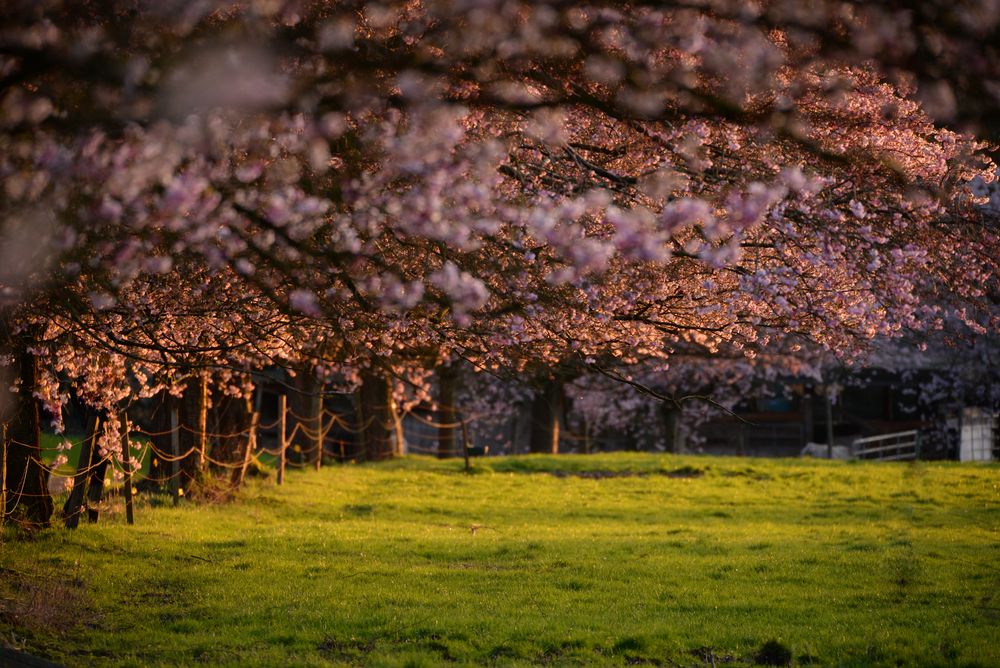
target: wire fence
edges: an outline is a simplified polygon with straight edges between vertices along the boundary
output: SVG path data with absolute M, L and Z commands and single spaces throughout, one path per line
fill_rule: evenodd
M 86 511 L 94 520 L 105 496 L 124 488 L 130 519 L 132 515 L 132 482 L 145 480 L 144 488 L 168 485 L 176 502 L 207 468 L 229 473 L 234 487 L 242 483 L 249 469 L 277 468 L 276 484 L 283 484 L 285 468 L 320 468 L 324 458 L 342 461 L 403 455 L 409 453 L 448 457 L 465 457 L 486 454 L 486 447 L 477 447 L 470 437 L 470 427 L 479 416 L 463 414 L 458 406 L 419 406 L 399 414 L 394 403 L 368 408 L 366 417 L 321 407 L 304 415 L 290 406 L 286 396 L 281 394 L 276 418 L 263 424 L 256 410 L 240 417 L 246 427 L 226 430 L 209 429 L 203 409 L 198 421 L 204 429 L 181 420 L 177 406 L 170 409 L 170 428 L 133 424 L 126 415 L 94 417 L 84 438 L 62 441 L 56 452 L 79 451 L 76 467 L 70 468 L 66 458 L 57 456 L 50 464 L 37 455 L 15 485 L 0 477 L 0 499 L 51 497 L 51 490 L 60 486 L 70 495 L 63 513 L 68 526 L 76 526 L 76 518 Z M 37 467 L 33 474 L 42 476 L 49 488 L 40 493 L 30 492 L 30 466 Z M 4 443 L 41 453 L 39 445 L 6 438 Z M 103 488 L 108 474 L 121 485 Z M 6 517 L 5 508 L 0 505 L 0 523 Z

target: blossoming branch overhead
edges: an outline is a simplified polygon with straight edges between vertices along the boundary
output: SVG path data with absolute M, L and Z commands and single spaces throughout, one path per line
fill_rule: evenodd
M 668 359 L 678 347 L 738 351 L 752 360 L 777 342 L 859 356 L 875 338 L 930 331 L 996 331 L 998 238 L 989 142 L 1000 138 L 1000 43 L 995 2 L 862 3 L 726 2 L 655 3 L 467 1 L 23 2 L 0 7 L 0 304 L 11 365 L 29 350 L 39 365 L 36 391 L 55 414 L 71 386 L 84 401 L 106 408 L 183 383 L 193 370 L 285 366 L 353 378 L 366 368 L 401 376 L 458 356 L 483 369 L 525 369 L 572 362 L 585 367 Z

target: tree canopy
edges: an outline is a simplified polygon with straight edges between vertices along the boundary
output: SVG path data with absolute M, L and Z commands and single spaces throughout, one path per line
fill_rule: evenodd
M 938 331 L 984 333 L 999 329 L 997 211 L 988 207 L 1000 98 L 997 13 L 981 2 L 858 3 L 837 1 L 521 2 L 511 0 L 370 2 L 254 0 L 151 3 L 147 2 L 6 2 L 0 12 L 0 306 L 9 369 L 33 355 L 41 364 L 29 398 L 6 397 L 5 417 L 36 395 L 56 414 L 70 387 L 93 406 L 108 410 L 130 398 L 177 387 L 209 368 L 232 374 L 273 364 L 357 383 L 365 370 L 417 380 L 437 363 L 459 357 L 488 372 L 543 374 L 568 365 L 629 381 L 631 365 L 667 360 L 683 349 L 765 363 L 774 351 L 825 350 L 847 357 L 864 354 L 873 339 Z

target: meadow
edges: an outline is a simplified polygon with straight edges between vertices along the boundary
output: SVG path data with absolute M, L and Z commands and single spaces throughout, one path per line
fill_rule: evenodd
M 619 454 L 588 456 L 537 456 L 479 459 L 469 475 L 458 462 L 409 457 L 381 464 L 332 466 L 319 471 L 291 471 L 281 488 L 271 478 L 255 478 L 233 501 L 172 507 L 166 495 L 140 495 L 134 527 L 125 525 L 120 499 L 112 499 L 99 524 L 22 534 L 6 527 L 0 535 L 0 643 L 70 666 L 225 665 L 233 666 L 642 665 L 1000 666 L 1000 466 L 926 462 L 894 464 Z

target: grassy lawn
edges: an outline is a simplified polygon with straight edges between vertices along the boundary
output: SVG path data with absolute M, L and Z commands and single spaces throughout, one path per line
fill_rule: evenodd
M 291 471 L 284 487 L 256 479 L 235 503 L 171 508 L 165 497 L 141 497 L 134 528 L 114 509 L 99 525 L 47 531 L 26 539 L 7 532 L 0 537 L 0 641 L 69 665 L 524 665 L 745 665 L 789 652 L 794 665 L 883 665 L 1000 666 L 1000 467 L 949 463 L 889 464 L 620 455 L 479 459 L 476 475 L 461 474 L 459 462 L 409 458 L 380 465 L 328 467 L 319 473 Z

